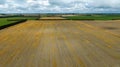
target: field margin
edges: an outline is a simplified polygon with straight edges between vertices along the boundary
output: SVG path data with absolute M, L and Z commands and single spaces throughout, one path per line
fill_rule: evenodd
M 17 24 L 23 23 L 23 22 L 27 21 L 27 19 L 24 19 L 17 21 L 13 23 L 1 26 L 0 25 L 0 30 L 7 28 L 11 26 L 13 26 Z

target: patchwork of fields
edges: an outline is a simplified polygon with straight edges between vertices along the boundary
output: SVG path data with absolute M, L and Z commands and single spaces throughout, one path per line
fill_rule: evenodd
M 83 15 L 69 16 L 64 16 L 64 18 L 72 20 L 120 20 L 120 15 L 118 14 L 119 15 L 115 14 L 115 15 L 112 14 L 108 15 L 110 14 L 106 15 L 108 14 L 104 15 L 100 14 L 101 15 L 91 14 L 86 14 L 88 15 Z
M 102 29 L 100 29 L 96 28 L 93 24 L 94 27 L 92 27 L 86 23 L 82 21 L 61 20 L 45 20 L 47 21 L 39 20 L 33 20 L 23 23 L 1 30 L 0 33 L 0 66 L 3 67 L 120 67 L 120 42 L 120 37 L 118 37 Z
M 61 20 L 66 18 L 58 17 L 42 17 L 39 19 L 44 20 Z

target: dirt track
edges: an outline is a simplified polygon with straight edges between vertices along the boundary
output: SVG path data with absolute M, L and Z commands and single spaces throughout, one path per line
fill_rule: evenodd
M 87 24 L 80 21 L 70 21 L 66 20 L 58 21 L 52 21 L 48 20 L 50 21 L 28 21 L 24 23 L 20 24 L 17 25 L 0 31 L 0 67 L 120 67 L 120 38 L 112 34 L 101 29 L 98 29 L 91 27 Z

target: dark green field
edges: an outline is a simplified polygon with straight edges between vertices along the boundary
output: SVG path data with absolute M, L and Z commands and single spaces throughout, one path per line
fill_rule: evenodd
M 8 24 L 15 23 L 17 21 L 25 19 L 30 20 L 36 20 L 38 18 L 36 17 L 10 17 L 6 18 L 0 18 L 0 26 L 3 26 Z
M 65 18 L 71 20 L 120 20 L 120 15 L 77 15 L 75 16 L 67 16 L 63 18 Z

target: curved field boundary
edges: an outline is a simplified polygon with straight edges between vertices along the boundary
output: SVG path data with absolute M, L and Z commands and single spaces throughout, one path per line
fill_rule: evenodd
M 25 22 L 26 21 L 28 20 L 26 19 L 22 20 L 20 20 L 13 23 L 2 26 L 0 26 L 0 30 L 1 30 L 8 27 L 21 23 Z

